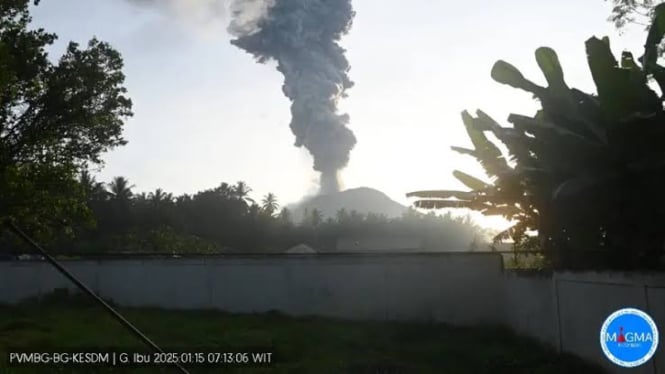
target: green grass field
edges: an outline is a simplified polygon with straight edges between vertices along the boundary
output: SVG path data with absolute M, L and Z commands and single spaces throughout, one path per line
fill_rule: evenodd
M 209 311 L 171 311 L 155 309 L 134 309 L 122 308 L 120 312 L 166 350 L 196 351 L 213 350 L 231 351 L 252 347 L 270 348 L 274 353 L 273 364 L 266 366 L 235 368 L 186 366 L 191 373 L 235 372 L 240 373 L 537 373 L 599 373 L 603 371 L 574 357 L 559 355 L 532 340 L 517 336 L 503 329 L 485 327 L 471 328 L 458 328 L 437 324 L 356 322 L 318 318 L 293 318 L 275 313 L 240 315 Z M 143 351 L 143 345 L 99 307 L 77 297 L 59 297 L 10 306 L 0 307 L 0 373 L 177 373 L 173 368 L 147 368 L 139 369 L 99 367 L 7 367 L 9 348 L 28 348 L 43 351 L 108 348 Z

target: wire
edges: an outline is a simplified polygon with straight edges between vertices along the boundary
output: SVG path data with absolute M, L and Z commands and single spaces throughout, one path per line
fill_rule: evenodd
M 152 349 L 159 353 L 165 353 L 162 349 L 136 327 L 88 287 L 78 279 L 49 254 L 37 243 L 30 237 L 15 225 L 9 218 L 3 222 L 8 229 L 31 245 L 50 263 L 61 273 L 83 291 L 104 307 L 112 316 L 137 337 Z M 177 363 L 175 365 L 181 373 L 190 374 L 187 370 Z

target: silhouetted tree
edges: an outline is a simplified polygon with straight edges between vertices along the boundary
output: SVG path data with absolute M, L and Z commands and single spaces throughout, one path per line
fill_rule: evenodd
M 246 183 L 242 181 L 240 181 L 236 183 L 236 184 L 232 189 L 232 196 L 247 203 L 254 203 L 254 200 L 249 197 L 249 193 L 253 190 L 252 189 L 248 187 Z
M 432 247 L 463 249 L 476 237 L 477 229 L 469 223 L 459 223 L 448 217 L 419 218 L 420 225 L 414 225 L 401 219 L 391 219 L 373 214 L 364 215 L 354 212 L 341 220 L 325 216 L 317 209 L 309 210 L 300 226 L 293 223 L 290 209 L 282 208 L 279 214 L 266 214 L 269 209 L 277 209 L 277 197 L 270 192 L 262 200 L 262 206 L 256 203 L 247 204 L 250 194 L 245 194 L 243 199 L 232 192 L 233 188 L 228 183 L 190 195 L 173 196 L 160 188 L 148 194 L 141 192 L 133 193 L 129 181 L 124 177 L 116 177 L 108 184 L 112 192 L 106 192 L 98 199 L 89 200 L 89 204 L 98 223 L 96 227 L 80 233 L 75 241 L 62 241 L 58 248 L 65 252 L 73 251 L 182 252 L 245 251 L 251 252 L 283 251 L 297 244 L 305 243 L 321 250 L 334 250 L 337 237 L 360 234 L 377 235 L 401 233 L 429 237 Z M 82 177 L 86 186 L 103 186 L 85 173 Z M 439 236 L 432 235 L 433 227 L 438 228 Z M 246 192 L 250 188 L 244 184 L 243 188 Z
M 273 193 L 268 193 L 262 200 L 262 209 L 267 215 L 271 216 L 276 212 L 279 207 L 276 197 Z
M 83 170 L 80 175 L 79 182 L 84 189 L 87 197 L 89 201 L 97 201 L 106 200 L 110 194 L 106 190 L 104 184 L 100 182 L 97 182 L 95 178 L 91 176 L 87 170 Z
M 234 187 L 225 182 L 222 182 L 214 191 L 222 197 L 228 199 L 232 198 L 234 194 Z
M 658 260 L 664 254 L 665 232 L 661 226 L 665 219 L 665 200 L 658 187 L 665 183 L 665 114 L 662 95 L 658 95 L 647 83 L 652 78 L 665 93 L 665 67 L 658 65 L 658 46 L 665 33 L 665 3 L 655 7 L 654 24 L 647 37 L 642 67 L 638 65 L 630 53 L 624 52 L 619 64 L 611 52 L 608 39 L 590 38 L 586 43 L 588 63 L 599 94 L 593 95 L 569 88 L 564 80 L 562 68 L 554 51 L 544 47 L 536 50 L 536 59 L 549 85 L 543 88 L 524 78 L 516 68 L 500 60 L 492 68 L 492 77 L 499 82 L 530 92 L 539 99 L 542 109 L 533 117 L 512 114 L 509 118 L 512 127 L 503 127 L 480 110 L 475 118 L 465 111 L 461 117 L 475 149 L 452 147 L 455 151 L 472 156 L 478 160 L 493 181 L 484 181 L 459 171 L 453 173 L 471 191 L 419 191 L 408 195 L 424 198 L 415 204 L 424 208 L 470 208 L 488 215 L 501 215 L 518 223 L 496 239 L 513 238 L 516 249 L 539 245 L 555 267 L 585 267 L 648 268 L 658 266 Z M 506 147 L 508 154 L 504 154 L 486 135 L 488 131 Z M 539 241 L 526 233 L 530 230 L 538 230 Z M 598 250 L 599 256 L 591 256 L 588 250 Z
M 134 193 L 130 190 L 135 186 L 129 184 L 128 180 L 124 177 L 120 176 L 116 176 L 109 184 L 109 192 L 113 199 L 121 201 L 130 201 Z
M 83 48 L 71 41 L 57 62 L 47 56 L 47 50 L 57 37 L 40 29 L 30 30 L 29 0 L 14 0 L 0 4 L 0 218 L 11 217 L 33 234 L 46 238 L 60 225 L 52 222 L 90 222 L 90 213 L 86 204 L 86 189 L 79 184 L 79 177 L 87 163 L 98 164 L 103 152 L 125 143 L 121 135 L 124 118 L 131 116 L 131 102 L 125 95 L 121 55 L 106 43 L 93 39 Z
M 165 193 L 161 188 L 157 188 L 154 192 L 150 193 L 148 197 L 152 204 L 158 206 L 162 204 L 167 204 L 172 202 L 173 198 L 172 194 L 169 193 Z

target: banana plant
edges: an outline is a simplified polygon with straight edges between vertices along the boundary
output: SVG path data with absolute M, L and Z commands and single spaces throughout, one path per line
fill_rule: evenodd
M 406 196 L 420 198 L 415 203 L 416 207 L 429 209 L 450 208 L 464 208 L 476 210 L 488 215 L 500 215 L 517 223 L 512 227 L 496 236 L 497 241 L 511 236 L 517 248 L 529 240 L 525 233 L 531 229 L 538 232 L 540 246 L 556 266 L 575 266 L 576 252 L 592 249 L 607 252 L 602 266 L 623 267 L 645 267 L 664 253 L 665 233 L 659 226 L 665 219 L 665 199 L 659 189 L 665 182 L 665 113 L 663 109 L 665 86 L 665 68 L 657 63 L 658 47 L 665 34 L 665 3 L 655 8 L 653 23 L 648 33 L 643 56 L 637 62 L 629 52 L 623 52 L 618 61 L 612 52 L 608 38 L 590 38 L 585 42 L 588 64 L 597 92 L 591 95 L 567 85 L 557 54 L 550 48 L 542 47 L 535 50 L 535 59 L 547 82 L 547 86 L 541 86 L 525 78 L 519 70 L 505 61 L 496 61 L 490 74 L 495 81 L 528 92 L 538 99 L 542 107 L 534 116 L 511 114 L 508 118 L 509 126 L 502 126 L 482 111 L 477 111 L 475 117 L 464 110 L 461 119 L 474 148 L 451 147 L 453 151 L 473 157 L 480 163 L 490 180 L 486 181 L 457 170 L 452 174 L 470 189 L 466 191 L 413 191 Z M 489 132 L 507 149 L 506 153 L 487 137 Z M 655 92 L 651 82 L 659 87 L 661 94 Z

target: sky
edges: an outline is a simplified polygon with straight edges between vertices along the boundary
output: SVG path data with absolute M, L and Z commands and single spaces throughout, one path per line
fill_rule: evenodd
M 452 152 L 450 146 L 470 146 L 459 113 L 481 109 L 504 125 L 509 113 L 533 115 L 538 107 L 529 94 L 492 81 L 489 73 L 494 62 L 500 58 L 518 67 L 527 78 L 541 84 L 545 81 L 535 62 L 534 50 L 545 45 L 557 51 L 569 85 L 591 93 L 595 90 L 586 62 L 584 43 L 590 36 L 610 36 L 615 56 L 625 49 L 641 55 L 645 32 L 639 27 L 628 29 L 621 36 L 607 20 L 611 6 L 603 0 L 504 1 L 358 0 L 353 3 L 356 14 L 350 33 L 341 41 L 351 65 L 350 77 L 355 83 L 339 106 L 352 117 L 349 126 L 359 140 L 342 175 L 346 188 L 365 186 L 379 189 L 398 202 L 409 204 L 406 192 L 427 189 L 466 189 L 451 175 L 455 168 L 483 178 L 483 171 L 472 159 Z M 129 143 L 106 154 L 104 168 L 96 172 L 98 180 L 108 182 L 113 176 L 126 176 L 138 191 L 152 191 L 159 187 L 175 194 L 190 193 L 241 180 L 247 182 L 257 198 L 273 191 L 284 206 L 317 191 L 318 174 L 312 168 L 312 159 L 304 148 L 296 148 L 290 128 L 290 101 L 281 93 L 283 78 L 273 64 L 256 64 L 250 55 L 230 44 L 225 29 L 226 19 L 223 14 L 188 13 L 180 18 L 164 11 L 119 0 L 43 0 L 33 11 L 33 24 L 60 36 L 49 52 L 55 60 L 70 40 L 85 44 L 93 35 L 120 50 L 125 62 L 126 86 L 134 104 L 134 117 L 128 120 L 123 134 Z M 479 223 L 497 228 L 505 223 L 500 220 L 484 219 Z M 217 0 L 188 0 L 210 3 Z

